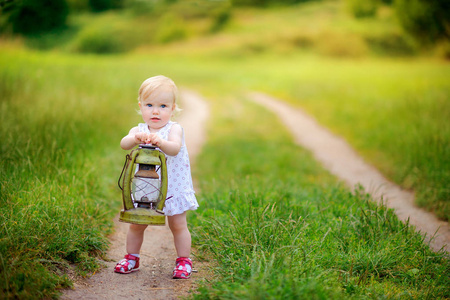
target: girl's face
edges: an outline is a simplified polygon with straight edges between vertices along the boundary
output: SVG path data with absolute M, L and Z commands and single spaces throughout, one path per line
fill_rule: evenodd
M 156 132 L 163 127 L 169 122 L 175 107 L 174 99 L 172 91 L 168 89 L 159 89 L 154 91 L 150 96 L 140 102 L 139 103 L 140 108 L 144 122 L 149 126 L 150 131 Z

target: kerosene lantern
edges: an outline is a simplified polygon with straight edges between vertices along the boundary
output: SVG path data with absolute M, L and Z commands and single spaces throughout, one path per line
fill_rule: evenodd
M 131 151 L 126 157 L 126 161 L 119 180 L 119 186 L 122 190 L 123 208 L 120 213 L 119 221 L 136 224 L 147 225 L 165 225 L 165 217 L 163 210 L 167 193 L 167 178 L 166 159 L 164 154 L 154 146 L 148 145 L 139 145 L 139 147 Z M 156 172 L 160 169 L 160 175 Z

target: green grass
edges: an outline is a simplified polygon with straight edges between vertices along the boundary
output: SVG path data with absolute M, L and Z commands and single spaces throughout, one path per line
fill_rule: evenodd
M 191 221 L 198 226 L 194 230 L 196 246 L 200 251 L 199 256 L 204 255 L 213 262 L 213 275 L 193 298 L 204 299 L 348 299 L 382 298 L 444 299 L 450 296 L 448 292 L 450 263 L 442 254 L 433 253 L 423 242 L 423 238 L 406 224 L 401 223 L 392 211 L 372 203 L 370 197 L 360 190 L 353 194 L 339 184 L 313 160 L 310 154 L 293 144 L 290 136 L 279 122 L 274 120 L 272 115 L 258 107 L 246 103 L 242 97 L 224 99 L 217 95 L 214 107 L 216 118 L 210 122 L 210 139 L 200 156 L 196 172 L 201 188 L 201 209 L 191 215 Z
M 113 216 L 119 209 L 120 197 L 116 184 L 125 153 L 118 148 L 118 141 L 139 118 L 136 112 L 136 93 L 141 82 L 150 75 L 162 73 L 174 78 L 177 83 L 201 91 L 214 105 L 209 141 L 194 172 L 202 187 L 200 198 L 202 209 L 193 215 L 197 245 L 217 262 L 233 264 L 232 272 L 225 274 L 217 270 L 219 277 L 228 279 L 213 285 L 218 290 L 202 287 L 201 295 L 224 295 L 235 290 L 230 297 L 245 298 L 258 288 L 254 295 L 293 297 L 298 293 L 328 297 L 368 297 L 372 295 L 395 297 L 407 292 L 420 298 L 448 297 L 442 289 L 448 282 L 448 265 L 441 254 L 433 254 L 412 229 L 399 222 L 390 211 L 373 205 L 363 193 L 352 194 L 318 166 L 308 153 L 295 146 L 275 117 L 248 103 L 242 96 L 248 89 L 260 89 L 296 103 L 295 92 L 307 91 L 318 98 L 314 91 L 323 90 L 322 97 L 333 94 L 334 89 L 346 91 L 345 78 L 319 82 L 324 69 L 356 79 L 365 83 L 351 61 L 326 60 L 298 55 L 282 59 L 272 55 L 262 55 L 250 58 L 235 56 L 173 55 L 169 52 L 129 56 L 80 56 L 33 52 L 4 47 L 1 53 L 1 115 L 2 121 L 1 216 L 0 249 L 2 269 L 12 266 L 11 272 L 3 272 L 2 291 L 6 298 L 31 298 L 33 294 L 45 297 L 55 296 L 58 288 L 70 285 L 70 280 L 63 276 L 70 264 L 75 264 L 79 273 L 85 276 L 100 266 L 94 257 L 102 256 L 107 247 L 107 235 L 111 229 Z M 440 65 L 411 61 L 392 64 L 399 73 L 408 68 L 420 74 L 426 70 L 447 73 Z M 372 63 L 365 62 L 364 69 L 380 70 L 391 61 L 380 60 Z M 398 94 L 414 85 L 404 78 Z M 328 117 L 336 111 L 324 109 L 322 115 Z M 304 106 L 314 113 L 314 106 L 306 101 Z M 405 111 L 404 123 L 414 116 Z M 435 85 L 446 85 L 436 77 L 433 81 Z M 302 262 L 299 270 L 291 267 L 298 261 Z M 225 230 L 219 231 L 216 224 L 224 224 Z M 287 78 L 298 78 L 295 84 Z M 305 88 L 296 88 L 299 81 Z M 341 107 L 353 107 L 343 102 Z M 277 272 L 286 268 L 292 272 Z
M 307 110 L 323 124 L 348 140 L 367 160 L 378 168 L 389 178 L 405 188 L 416 191 L 416 200 L 419 205 L 426 208 L 445 220 L 450 220 L 450 190 L 448 186 L 450 179 L 450 126 L 448 122 L 450 115 L 450 85 L 447 79 L 450 72 L 450 65 L 438 61 L 422 60 L 401 60 L 395 61 L 374 59 L 355 62 L 351 60 L 332 61 L 310 58 L 306 59 L 294 57 L 288 64 L 279 66 L 279 60 L 267 60 L 264 69 L 270 69 L 270 65 L 277 65 L 283 74 L 268 72 L 255 86 L 260 90 L 264 90 Z M 264 71 L 259 69 L 256 74 L 262 75 Z M 273 83 L 273 85 L 264 85 L 263 81 Z
M 116 178 L 112 175 L 111 168 L 120 169 L 121 151 L 111 151 L 111 147 L 118 139 L 115 125 L 120 127 L 120 119 L 112 124 L 110 114 L 120 114 L 120 104 L 106 111 L 103 107 L 110 106 L 112 94 L 124 97 L 115 87 L 117 83 L 115 76 L 102 75 L 102 62 L 97 59 L 77 59 L 26 52 L 17 49 L 13 52 L 2 51 L 0 58 L 3 67 L 0 72 L 1 110 L 1 157 L 0 180 L 1 184 L 0 231 L 0 258 L 2 278 L 0 285 L 3 298 L 32 299 L 54 297 L 57 293 L 56 288 L 66 287 L 71 284 L 66 274 L 71 264 L 75 264 L 80 275 L 89 274 L 100 266 L 95 258 L 101 256 L 108 247 L 107 235 L 111 232 L 112 218 L 119 208 L 120 196 L 114 188 Z M 100 78 L 94 84 L 91 76 Z M 107 74 L 114 74 L 114 69 L 110 69 Z

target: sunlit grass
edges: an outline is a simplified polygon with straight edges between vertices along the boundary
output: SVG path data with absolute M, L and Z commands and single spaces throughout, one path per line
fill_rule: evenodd
M 271 85 L 257 84 L 259 88 L 278 95 L 294 104 L 304 108 L 311 113 L 323 124 L 344 137 L 373 164 L 379 168 L 386 176 L 404 187 L 416 191 L 417 202 L 446 220 L 450 215 L 450 206 L 448 202 L 450 191 L 447 184 L 450 179 L 450 126 L 448 122 L 450 115 L 450 86 L 447 78 L 450 73 L 449 65 L 438 61 L 421 60 L 417 61 L 363 60 L 357 62 L 348 60 L 327 63 L 323 60 L 292 59 L 290 67 L 286 65 L 280 68 L 285 74 L 266 74 L 265 81 L 275 82 Z M 272 64 L 278 64 L 277 59 Z
M 192 297 L 200 299 L 228 298 L 233 299 L 360 299 L 366 297 L 380 298 L 385 297 L 392 298 L 408 296 L 415 298 L 445 298 L 449 296 L 446 287 L 449 283 L 447 273 L 450 266 L 442 254 L 434 254 L 423 242 L 423 238 L 406 224 L 401 223 L 391 210 L 376 205 L 361 191 L 352 194 L 315 163 L 310 154 L 293 144 L 285 128 L 269 113 L 239 97 L 221 97 L 216 94 L 213 107 L 215 117 L 210 123 L 210 138 L 198 161 L 196 174 L 201 186 L 201 210 L 191 214 L 191 220 L 197 227 L 193 229 L 199 257 L 204 254 L 214 262 L 214 276 Z
M 27 299 L 55 296 L 57 288 L 66 287 L 71 284 L 66 274 L 70 264 L 76 264 L 79 275 L 87 274 L 99 268 L 97 259 L 108 247 L 107 235 L 111 232 L 112 218 L 119 208 L 120 196 L 114 188 L 116 178 L 110 168 L 120 168 L 121 152 L 115 152 L 121 120 L 112 122 L 111 114 L 120 114 L 121 106 L 116 99 L 125 97 L 126 87 L 118 92 L 114 69 L 103 65 L 101 61 L 38 54 L 17 50 L 13 52 L 2 52 L 1 63 L 4 68 L 0 71 L 1 89 L 1 142 L 0 151 L 2 160 L 0 173 L 1 191 L 0 261 L 5 278 L 0 285 L 3 297 Z M 92 77 L 98 77 L 94 83 Z

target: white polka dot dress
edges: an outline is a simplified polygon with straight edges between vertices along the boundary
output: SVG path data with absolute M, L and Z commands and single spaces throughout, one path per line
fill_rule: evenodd
M 166 216 L 171 216 L 183 213 L 188 210 L 196 210 L 199 206 L 195 196 L 195 193 L 193 189 L 189 158 L 185 142 L 184 131 L 183 131 L 181 151 L 175 156 L 166 155 L 167 161 L 168 184 L 167 199 L 163 210 Z M 168 139 L 169 133 L 172 126 L 175 122 L 170 121 L 156 133 L 161 137 L 166 140 Z M 140 132 L 150 133 L 148 125 L 144 123 L 140 123 L 138 127 Z

